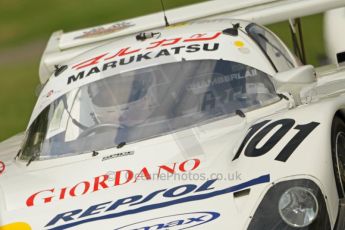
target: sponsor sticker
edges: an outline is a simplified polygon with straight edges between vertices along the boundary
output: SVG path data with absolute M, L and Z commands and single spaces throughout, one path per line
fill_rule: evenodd
M 143 53 L 135 54 L 140 51 L 139 49 L 135 50 L 131 50 L 128 48 L 121 50 L 122 54 L 106 58 L 107 53 L 98 56 L 82 62 L 72 67 L 73 68 L 80 71 L 72 75 L 67 78 L 67 85 L 97 74 L 102 73 L 106 71 L 118 68 L 119 66 L 123 66 L 131 64 L 136 64 L 148 60 L 154 60 L 163 57 L 172 56 L 184 53 L 210 52 L 219 50 L 220 43 L 204 43 L 202 44 L 193 44 L 186 46 L 172 47 L 172 48 L 156 50 L 157 51 L 148 51 Z M 116 57 L 121 58 L 114 61 L 104 62 L 105 60 L 109 60 Z M 80 70 L 85 68 L 90 67 L 85 70 Z M 126 56 L 131 53 L 133 55 Z M 100 65 L 96 65 L 100 63 Z
M 125 152 L 117 153 L 106 156 L 102 158 L 102 161 L 110 160 L 115 158 L 128 156 L 133 155 L 134 155 L 134 151 L 129 151 Z
M 217 188 L 217 179 L 212 180 L 208 180 L 201 184 L 183 184 L 168 188 L 163 188 L 153 191 L 149 194 L 138 194 L 120 198 L 117 197 L 113 200 L 96 204 L 83 208 L 80 207 L 73 210 L 69 209 L 62 213 L 55 215 L 44 227 L 50 230 L 63 230 L 78 227 L 82 228 L 89 223 L 108 221 L 124 216 L 133 215 L 141 213 L 191 202 L 200 201 L 215 197 L 224 195 L 239 191 L 260 184 L 270 182 L 270 176 L 267 174 L 242 183 L 223 188 Z M 185 229 L 208 223 L 219 217 L 219 213 L 209 212 L 198 212 L 194 213 L 190 213 L 167 216 L 146 220 L 132 224 L 116 228 L 114 229 Z M 156 227 L 158 223 L 159 228 Z
M 195 50 L 197 48 L 193 48 L 193 45 L 201 45 L 197 42 L 209 42 L 215 40 L 221 36 L 221 31 L 216 33 L 208 34 L 207 33 L 199 34 L 194 34 L 189 37 L 178 37 L 167 39 L 164 38 L 150 43 L 148 45 L 146 48 L 141 48 L 125 47 L 115 51 L 100 54 L 88 60 L 85 60 L 75 65 L 71 68 L 78 70 L 82 69 L 86 67 L 93 66 L 101 62 L 106 62 L 112 59 L 120 57 L 124 57 L 130 55 L 140 52 L 142 53 L 146 50 L 147 51 L 152 51 L 153 49 L 173 48 L 172 53 L 175 55 L 180 54 L 180 49 L 186 49 L 186 45 L 193 44 L 189 49 Z M 167 56 L 164 54 L 170 51 L 164 49 L 164 51 L 160 51 L 155 57 L 156 58 L 160 56 Z M 177 47 L 171 47 L 175 45 L 181 45 Z M 215 51 L 211 49 L 211 50 L 205 49 L 208 51 Z M 195 51 L 193 52 L 199 51 L 200 48 Z M 148 53 L 151 54 L 151 52 Z
M 193 212 L 191 213 L 187 213 L 165 216 L 151 219 L 138 222 L 132 224 L 117 228 L 114 230 L 124 230 L 143 229 L 147 230 L 160 229 L 168 229 L 172 230 L 177 229 L 187 229 L 208 223 L 215 220 L 220 217 L 220 214 L 216 212 Z
M 155 168 L 143 167 L 139 170 L 135 171 L 133 169 L 129 169 L 119 170 L 114 172 L 112 177 L 110 179 L 110 175 L 106 174 L 97 176 L 77 183 L 73 185 L 67 186 L 60 188 L 50 188 L 36 192 L 27 198 L 26 204 L 29 208 L 38 204 L 45 204 L 62 200 L 69 199 L 82 196 L 104 190 L 115 188 L 119 186 L 138 182 L 139 181 L 146 180 L 148 181 L 153 179 L 154 174 L 159 176 L 164 173 L 172 174 L 172 175 L 180 173 L 192 172 L 199 168 L 201 161 L 198 159 L 190 159 L 183 162 L 166 165 L 161 165 Z

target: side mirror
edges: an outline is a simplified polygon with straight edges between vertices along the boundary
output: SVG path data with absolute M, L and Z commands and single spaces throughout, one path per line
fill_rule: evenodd
M 296 104 L 301 104 L 301 100 L 300 93 L 302 89 L 303 88 L 307 86 L 316 82 L 316 73 L 314 67 L 311 65 L 308 65 L 299 67 L 283 72 L 278 73 L 274 76 L 275 84 L 276 82 L 277 91 L 282 92 L 288 92 L 292 95 L 296 102 Z

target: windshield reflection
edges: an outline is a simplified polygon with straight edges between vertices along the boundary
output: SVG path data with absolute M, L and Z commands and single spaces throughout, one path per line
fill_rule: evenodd
M 234 62 L 222 60 L 198 60 L 196 61 L 184 61 L 149 67 L 120 74 L 96 81 L 71 91 L 55 101 L 39 115 L 29 128 L 21 156 L 22 159 L 30 159 L 34 156 L 42 159 L 76 154 L 113 147 L 124 142 L 129 143 L 158 136 L 212 121 L 221 118 L 234 115 L 236 110 L 251 110 L 279 100 L 275 92 L 274 87 L 267 74 L 249 66 Z

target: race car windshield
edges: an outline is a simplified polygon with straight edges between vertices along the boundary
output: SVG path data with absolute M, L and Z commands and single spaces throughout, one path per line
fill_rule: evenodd
M 115 75 L 93 82 L 71 91 L 57 99 L 42 111 L 28 129 L 26 139 L 22 149 L 21 159 L 26 160 L 52 158 L 73 155 L 110 148 L 123 143 L 131 143 L 171 133 L 176 131 L 201 125 L 235 115 L 236 110 L 249 111 L 270 104 L 279 100 L 269 76 L 265 73 L 249 66 L 231 61 L 219 60 L 200 60 L 184 61 L 153 66 Z

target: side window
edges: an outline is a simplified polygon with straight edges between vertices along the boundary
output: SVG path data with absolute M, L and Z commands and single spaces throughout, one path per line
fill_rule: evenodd
M 269 31 L 253 23 L 251 23 L 245 28 L 250 37 L 259 45 L 262 50 L 270 60 L 273 65 L 278 72 L 285 71 L 295 67 L 295 61 L 292 55 L 289 50 L 285 47 L 279 39 Z

